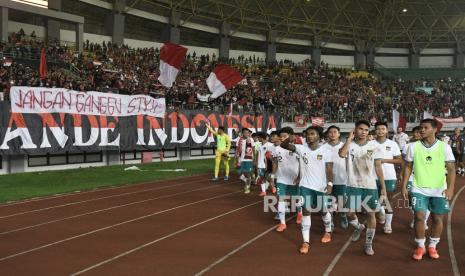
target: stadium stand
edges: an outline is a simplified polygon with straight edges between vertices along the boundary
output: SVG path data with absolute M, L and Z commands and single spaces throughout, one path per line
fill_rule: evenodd
M 388 72 L 399 77 L 395 79 L 378 80 L 372 74 L 356 72 L 346 69 L 331 68 L 323 63 L 316 65 L 309 60 L 297 63 L 287 60 L 267 64 L 255 57 L 242 57 L 229 60 L 245 77 L 250 85 L 237 85 L 231 93 L 215 101 L 203 102 L 201 96 L 207 93 L 205 79 L 218 61 L 216 55 L 188 55 L 185 63 L 175 87 L 169 90 L 162 87 L 157 80 L 159 64 L 159 48 L 132 48 L 125 45 L 119 46 L 109 43 L 96 44 L 86 41 L 83 54 L 78 54 L 68 48 L 53 44 L 47 46 L 47 54 L 53 66 L 44 82 L 40 80 L 37 69 L 38 57 L 42 44 L 31 39 L 17 40 L 20 35 L 16 35 L 10 42 L 2 45 L 3 55 L 15 59 L 11 66 L 3 67 L 0 71 L 4 96 L 7 100 L 10 85 L 60 87 L 82 91 L 110 91 L 114 93 L 165 95 L 168 107 L 172 109 L 206 109 L 224 112 L 232 100 L 235 111 L 256 112 L 270 111 L 282 112 L 286 121 L 292 121 L 295 115 L 322 116 L 329 122 L 349 122 L 364 118 L 375 117 L 379 120 L 392 120 L 390 110 L 396 108 L 410 121 L 417 122 L 426 106 L 433 115 L 440 117 L 456 117 L 464 115 L 464 95 L 465 83 L 463 70 L 453 69 L 392 69 Z M 433 91 L 425 91 L 417 87 L 431 87 Z

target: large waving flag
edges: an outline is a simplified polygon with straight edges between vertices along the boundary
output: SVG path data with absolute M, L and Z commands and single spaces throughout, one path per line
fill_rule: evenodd
M 392 121 L 393 119 L 392 125 L 394 133 L 398 132 L 397 131 L 397 128 L 402 128 L 404 132 L 406 129 L 407 122 L 405 118 L 395 109 L 392 112 L 393 116 L 392 117 Z
M 39 73 L 40 77 L 42 80 L 47 78 L 47 70 L 46 57 L 45 48 L 42 48 L 40 58 Z
M 182 46 L 173 43 L 167 42 L 162 47 L 160 51 L 160 75 L 158 79 L 163 86 L 168 87 L 172 87 L 173 83 L 174 82 L 184 60 L 188 49 Z
M 437 123 L 437 132 L 439 133 L 443 126 L 443 121 L 439 120 L 430 113 L 428 111 L 424 111 L 423 115 L 423 119 L 434 119 Z
M 211 97 L 213 99 L 217 98 L 223 94 L 229 89 L 241 81 L 243 78 L 237 71 L 230 66 L 225 64 L 218 64 L 208 78 L 206 82 L 209 89 L 212 94 Z

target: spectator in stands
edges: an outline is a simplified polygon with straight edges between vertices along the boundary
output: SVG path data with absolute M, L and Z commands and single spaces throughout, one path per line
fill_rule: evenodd
M 405 133 L 403 131 L 402 127 L 398 127 L 397 129 L 397 133 L 394 136 L 394 140 L 399 146 L 399 148 L 404 148 L 405 146 L 409 141 L 409 136 Z
M 11 67 L 3 66 L 4 72 L 0 76 L 2 83 L 38 86 L 53 86 L 86 91 L 110 91 L 123 94 L 147 94 L 166 97 L 167 106 L 174 108 L 206 109 L 224 111 L 233 103 L 235 111 L 252 112 L 280 112 L 286 121 L 292 121 L 296 114 L 302 114 L 306 116 L 324 116 L 326 122 L 337 121 L 352 121 L 374 117 L 379 121 L 391 121 L 391 110 L 395 108 L 409 121 L 417 121 L 421 119 L 420 115 L 427 107 L 434 116 L 463 116 L 465 111 L 465 80 L 431 81 L 399 81 L 381 82 L 369 75 L 364 77 L 356 76 L 346 69 L 331 68 L 326 64 L 322 63 L 318 66 L 308 60 L 298 63 L 287 60 L 266 64 L 261 58 L 241 55 L 237 58 L 230 58 L 229 62 L 247 79 L 247 84 L 239 84 L 228 93 L 216 100 L 207 102 L 201 100 L 195 96 L 208 94 L 205 80 L 218 61 L 216 55 L 199 55 L 195 52 L 188 54 L 175 85 L 172 89 L 163 89 L 158 82 L 159 48 L 133 48 L 108 42 L 96 44 L 86 40 L 84 54 L 77 54 L 66 45 L 51 42 L 47 46 L 47 59 L 62 65 L 49 69 L 49 79 L 45 82 L 41 82 L 36 73 L 37 69 L 25 69 L 29 65 L 13 63 Z M 11 35 L 10 39 L 13 43 L 0 44 L 4 56 L 19 57 L 39 60 L 42 43 L 35 40 L 24 39 L 15 43 L 24 33 L 20 31 Z M 426 86 L 434 87 L 432 94 L 416 91 L 415 87 Z M 8 85 L 3 84 L 4 90 L 8 90 Z

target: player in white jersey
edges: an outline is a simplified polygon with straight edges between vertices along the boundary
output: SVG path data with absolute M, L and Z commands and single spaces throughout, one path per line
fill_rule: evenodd
M 235 160 L 235 164 L 237 171 L 237 172 L 240 176 L 239 178 L 243 181 L 245 182 L 246 180 L 245 176 L 242 173 L 240 169 L 241 157 L 242 143 L 244 139 L 243 136 L 243 132 L 244 130 L 240 131 L 242 132 L 239 132 L 238 136 L 236 139 L 236 145 Z
M 334 196 L 339 206 L 344 206 L 346 199 L 347 170 L 346 165 L 347 159 L 339 157 L 339 150 L 343 147 L 344 143 L 340 141 L 340 130 L 337 126 L 333 125 L 327 128 L 326 134 L 327 142 L 323 145 L 332 153 L 331 156 L 333 164 L 333 179 L 334 185 L 332 191 L 332 196 Z M 339 214 L 341 219 L 341 226 L 344 230 L 348 228 L 348 222 L 346 212 L 340 210 Z
M 387 194 L 387 202 L 392 202 L 392 198 L 396 188 L 397 178 L 396 170 L 395 166 L 402 164 L 401 152 L 397 143 L 387 138 L 388 134 L 388 124 L 385 122 L 378 122 L 375 124 L 376 134 L 376 138 L 373 143 L 378 144 L 381 151 L 382 158 L 381 161 L 383 169 L 384 180 Z M 392 234 L 392 229 L 393 211 L 391 207 L 387 208 L 387 206 L 381 206 L 379 214 L 379 219 L 381 224 L 384 224 L 384 234 Z M 379 181 L 377 181 L 377 185 L 379 185 Z
M 257 185 L 259 184 L 261 187 L 261 192 L 258 196 L 265 196 L 269 186 L 271 182 L 270 176 L 272 167 L 272 155 L 271 155 L 273 148 L 273 144 L 269 142 L 268 143 L 267 134 L 263 132 L 257 133 L 257 137 L 261 145 L 258 148 L 255 161 L 255 165 L 257 168 L 258 177 L 257 180 Z M 273 183 L 271 187 L 274 187 Z
M 258 132 L 256 132 L 251 134 L 251 136 L 254 142 L 253 145 L 254 150 L 256 155 L 258 154 L 258 150 L 261 145 L 261 143 L 258 138 Z M 258 169 L 255 163 L 254 161 L 254 164 L 252 178 L 252 184 L 254 185 L 258 185 L 257 183 L 258 177 L 259 179 L 258 173 Z
M 331 241 L 332 225 L 332 219 L 331 214 L 328 209 L 330 207 L 328 197 L 331 194 L 333 185 L 333 175 L 332 154 L 327 147 L 320 145 L 320 139 L 323 135 L 322 127 L 312 126 L 306 129 L 306 139 L 308 146 L 290 144 L 289 137 L 282 142 L 281 147 L 298 154 L 301 160 L 302 167 L 299 185 L 300 194 L 304 199 L 304 204 L 302 222 L 302 229 L 303 243 L 300 249 L 300 253 L 307 254 L 309 250 L 311 218 L 311 212 L 321 212 L 325 228 L 325 232 L 321 240 L 322 243 L 327 243 Z
M 278 131 L 272 131 L 270 134 L 270 142 L 273 144 L 268 148 L 270 152 L 272 157 L 271 168 L 269 177 L 270 181 L 269 182 L 272 187 L 272 194 L 276 194 L 277 191 L 276 186 L 276 179 L 274 173 L 273 175 L 274 165 L 274 161 L 275 149 L 280 146 L 281 140 Z M 279 213 L 277 212 L 273 220 L 280 221 Z M 288 212 L 288 210 L 285 211 Z
M 279 146 L 275 148 L 273 155 L 273 176 L 276 175 L 276 184 L 278 199 L 278 211 L 280 223 L 275 231 L 282 232 L 287 228 L 286 224 L 285 215 L 287 203 L 286 202 L 286 198 L 292 199 L 295 197 L 300 197 L 298 184 L 299 170 L 299 160 L 297 154 L 288 151 Z M 279 131 L 281 140 L 290 138 L 293 143 L 294 140 L 294 134 L 292 128 L 286 126 Z
M 354 131 L 351 132 L 344 145 L 339 151 L 340 158 L 347 158 L 347 168 L 348 174 L 347 193 L 348 199 L 346 205 L 349 210 L 347 215 L 349 220 L 349 224 L 353 226 L 355 230 L 351 238 L 353 242 L 358 241 L 360 237 L 361 232 L 365 229 L 365 225 L 359 223 L 356 212 L 361 210 L 361 203 L 367 203 L 364 207 L 367 213 L 367 230 L 364 250 L 367 255 L 374 255 L 374 251 L 372 245 L 375 234 L 376 224 L 376 218 L 375 214 L 379 207 L 379 200 L 384 201 L 386 194 L 383 172 L 381 161 L 382 157 L 381 152 L 377 144 L 372 141 L 367 141 L 370 123 L 364 120 L 356 122 Z M 379 196 L 376 181 L 376 175 L 380 183 Z
M 245 177 L 245 182 L 244 193 L 249 195 L 250 191 L 251 180 L 253 171 L 253 163 L 255 152 L 253 146 L 254 140 L 250 137 L 252 132 L 248 129 L 243 129 L 244 138 L 241 144 L 240 151 L 240 167 L 241 173 L 243 173 Z

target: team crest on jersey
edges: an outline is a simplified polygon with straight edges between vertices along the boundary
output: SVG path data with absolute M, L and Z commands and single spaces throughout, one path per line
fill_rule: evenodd
M 391 149 L 391 147 L 387 146 L 386 147 L 386 151 L 390 151 Z
M 374 152 L 374 150 L 367 150 L 367 154 L 369 157 L 373 157 L 372 156 Z
M 323 156 L 321 155 L 317 155 L 317 160 L 322 160 Z
M 431 156 L 427 156 L 426 159 L 426 164 L 431 164 L 432 162 L 432 157 Z

